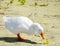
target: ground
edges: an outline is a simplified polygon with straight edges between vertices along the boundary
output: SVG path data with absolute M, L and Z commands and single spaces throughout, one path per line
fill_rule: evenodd
M 26 3 L 23 5 L 22 5 L 15 0 L 14 0 L 12 4 L 7 5 L 9 6 L 6 5 L 10 2 L 7 0 L 2 1 L 4 0 L 0 0 L 0 46 L 60 46 L 60 2 L 58 0 L 56 1 L 47 1 L 49 2 L 45 1 L 45 2 L 41 0 L 40 3 L 39 0 L 35 2 L 39 3 L 37 4 L 36 3 L 34 4 L 35 1 L 34 0 L 28 1 L 30 0 L 26 0 Z M 6 29 L 4 25 L 2 17 L 4 16 L 26 16 L 30 18 L 33 22 L 37 22 L 41 24 L 43 26 L 46 37 L 49 39 L 49 44 L 44 45 L 43 42 L 42 38 L 40 37 L 30 35 L 22 34 L 20 35 L 25 39 L 27 40 L 25 41 L 18 41 L 17 36 L 9 31 L 9 30 Z

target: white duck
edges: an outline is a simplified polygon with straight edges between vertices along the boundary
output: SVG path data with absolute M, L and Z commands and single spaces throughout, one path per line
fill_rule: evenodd
M 16 34 L 19 40 L 23 40 L 20 35 L 21 31 L 23 33 L 30 34 L 34 34 L 36 32 L 40 34 L 43 39 L 45 39 L 45 36 L 43 31 L 43 27 L 38 23 L 34 23 L 28 18 L 23 16 L 17 17 L 8 17 L 4 16 L 3 18 L 3 22 L 4 22 L 6 28 L 15 34 Z

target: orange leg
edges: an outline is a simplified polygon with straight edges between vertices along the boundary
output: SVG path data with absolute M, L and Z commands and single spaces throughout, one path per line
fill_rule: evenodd
M 17 34 L 18 39 L 21 41 L 25 41 L 25 39 L 21 38 L 20 34 Z

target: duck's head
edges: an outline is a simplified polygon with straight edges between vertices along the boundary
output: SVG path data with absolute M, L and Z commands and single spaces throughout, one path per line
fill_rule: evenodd
M 33 23 L 32 25 L 32 29 L 33 28 L 35 32 L 39 33 L 43 40 L 44 38 L 45 40 L 44 30 L 42 26 L 38 23 Z

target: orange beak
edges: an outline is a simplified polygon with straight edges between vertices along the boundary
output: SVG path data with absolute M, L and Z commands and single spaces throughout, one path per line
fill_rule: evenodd
M 42 33 L 40 34 L 43 40 L 44 40 L 44 44 L 48 44 L 49 43 L 48 38 L 47 40 L 44 34 L 44 32 L 40 32 Z
M 46 39 L 45 38 L 44 32 L 40 32 L 42 33 L 40 34 L 42 38 L 42 39 Z

